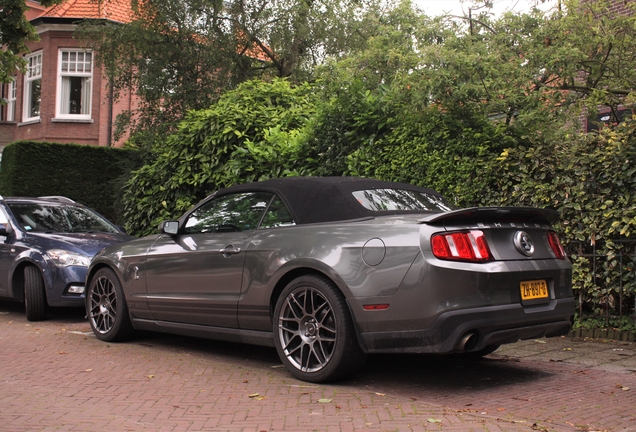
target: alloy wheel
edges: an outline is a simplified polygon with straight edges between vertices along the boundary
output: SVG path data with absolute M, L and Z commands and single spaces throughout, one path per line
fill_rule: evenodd
M 321 292 L 311 287 L 301 287 L 291 292 L 284 301 L 278 317 L 278 335 L 284 355 L 293 366 L 303 372 L 315 372 L 321 370 L 327 365 L 333 354 L 338 330 L 336 324 L 333 307 Z
M 94 329 L 100 333 L 104 334 L 110 331 L 115 324 L 116 317 L 117 299 L 115 287 L 110 279 L 102 275 L 92 284 L 89 302 L 89 318 Z

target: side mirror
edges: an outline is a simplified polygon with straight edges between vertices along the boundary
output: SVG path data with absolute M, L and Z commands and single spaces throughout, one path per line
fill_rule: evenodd
M 160 223 L 159 228 L 160 233 L 171 235 L 175 235 L 177 234 L 179 229 L 179 225 L 178 221 L 164 221 Z
M 0 236 L 7 236 L 12 232 L 11 227 L 9 223 L 0 223 Z

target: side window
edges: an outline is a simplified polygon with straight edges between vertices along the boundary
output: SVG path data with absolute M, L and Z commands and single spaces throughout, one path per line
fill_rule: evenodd
M 278 197 L 276 197 L 271 204 L 265 215 L 261 224 L 260 228 L 272 228 L 284 226 L 289 226 L 296 225 L 288 210 L 282 200 Z
M 188 218 L 183 231 L 188 234 L 222 232 L 230 232 L 255 230 L 274 194 L 262 192 L 248 192 L 221 196 L 211 200 L 195 210 Z

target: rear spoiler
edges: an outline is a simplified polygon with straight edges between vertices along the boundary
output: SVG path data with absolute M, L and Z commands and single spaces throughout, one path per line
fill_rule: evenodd
M 551 224 L 555 222 L 559 219 L 559 213 L 554 210 L 534 208 L 532 207 L 472 207 L 449 212 L 432 214 L 423 218 L 418 220 L 419 223 L 434 225 L 446 223 L 452 224 L 471 223 L 484 222 L 482 223 L 509 222 L 520 222 L 528 223 Z

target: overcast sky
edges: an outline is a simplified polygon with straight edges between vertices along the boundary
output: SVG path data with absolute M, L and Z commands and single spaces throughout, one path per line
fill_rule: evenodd
M 469 1 L 453 0 L 413 0 L 428 16 L 435 16 L 443 14 L 447 12 L 453 15 L 463 15 L 473 3 Z M 557 0 L 546 0 L 545 2 L 541 0 L 493 0 L 493 10 L 497 15 L 506 11 L 525 12 L 530 9 L 533 5 L 537 4 L 541 9 L 546 10 L 556 5 Z

